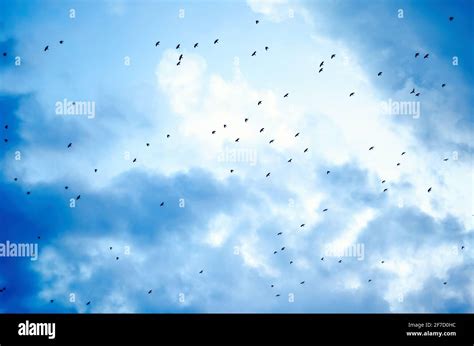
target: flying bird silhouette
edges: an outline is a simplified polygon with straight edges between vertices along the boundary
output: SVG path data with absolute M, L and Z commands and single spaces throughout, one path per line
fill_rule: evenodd
M 300 281 L 300 285 L 304 284 L 305 282 L 306 281 L 302 281 L 301 283 Z
M 381 76 L 382 74 L 382 72 L 380 72 L 379 71 L 378 76 Z
M 262 102 L 263 101 L 258 101 L 257 105 L 260 105 Z
M 374 146 L 372 146 L 368 149 L 371 150 L 375 149 L 374 148 Z
M 322 61 L 319 66 L 320 67 L 322 67 L 324 65 L 324 61 Z
M 251 56 L 255 56 L 257 52 L 258 51 L 254 51 Z
M 410 93 L 410 94 L 414 94 L 415 92 L 415 88 L 413 88 L 411 92 Z
M 259 20 L 256 20 L 255 23 L 258 24 L 259 22 Z
M 332 60 L 336 55 L 337 54 L 332 54 L 331 57 Z
M 443 88 L 447 85 L 444 83 L 440 86 Z
M 268 51 L 269 47 L 267 46 L 265 46 L 265 51 Z
M 292 162 L 292 158 L 291 157 L 288 161 L 288 163 L 291 163 Z
M 235 142 L 239 142 L 240 137 L 239 139 L 238 137 L 235 141 Z
M 214 42 L 214 44 L 217 44 L 219 40 L 220 39 L 216 39 Z
M 193 48 L 197 48 L 198 47 L 198 43 L 195 43 L 193 47 Z
M 176 49 L 180 49 L 180 45 L 179 43 L 176 47 Z
M 266 174 L 266 177 L 269 177 L 271 173 L 272 172 L 270 172 Z
M 354 95 L 355 93 L 356 92 L 351 92 L 349 96 L 350 97 Z
M 427 59 L 429 56 L 429 54 L 426 54 L 424 57 L 424 59 Z
M 72 143 L 69 143 L 67 147 L 70 148 L 72 145 Z
M 59 42 L 60 44 L 64 44 L 62 43 L 65 41 L 61 40 Z
M 149 289 L 148 294 L 151 294 L 152 292 L 152 290 L 150 290 Z
M 160 45 L 160 41 L 158 41 L 155 43 L 155 47 L 159 46 Z
M 48 44 L 44 49 L 44 51 L 47 51 L 49 48 Z
M 260 131 L 261 134 L 264 130 L 264 128 L 261 128 Z
M 388 191 L 388 188 L 386 188 L 382 191 L 384 192 Z
M 160 207 L 163 207 L 164 206 L 164 202 L 161 202 L 160 205 Z
M 288 97 L 289 93 L 287 93 L 282 97 Z
M 420 53 L 418 51 L 415 55 L 415 59 L 416 58 L 418 57 Z
M 430 187 L 427 191 L 428 193 L 431 192 L 432 188 Z
M 300 225 L 300 228 L 305 226 L 304 222 L 303 224 Z
M 452 17 L 451 15 L 449 18 L 449 21 L 453 21 L 454 19 L 453 15 Z
M 274 142 L 274 139 L 273 139 L 269 141 L 269 145 L 270 144 Z
M 308 149 L 307 147 L 304 151 L 305 154 L 308 150 Z
M 319 73 L 321 73 L 323 70 L 323 68 L 320 68 L 318 72 Z
M 329 169 L 326 173 L 328 175 L 330 173 Z
M 203 273 L 203 270 L 202 270 L 198 273 L 201 274 Z

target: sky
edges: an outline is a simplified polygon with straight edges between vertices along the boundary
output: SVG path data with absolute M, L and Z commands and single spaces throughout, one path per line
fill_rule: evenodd
M 239 1 L 29 1 L 1 1 L 0 7 L 0 313 L 382 313 L 415 312 L 463 313 L 474 312 L 472 114 L 474 99 L 473 2 L 386 0 L 317 1 L 257 0 Z M 2 253 L 2 244 L 37 244 L 37 258 Z

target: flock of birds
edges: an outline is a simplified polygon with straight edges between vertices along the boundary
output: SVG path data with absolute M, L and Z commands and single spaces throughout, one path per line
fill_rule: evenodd
M 323 59 L 316 70 L 320 73 L 324 72 L 325 62 Z M 273 255 L 284 252 L 287 248 L 285 245 L 280 248 L 273 251 Z M 176 65 L 180 66 L 185 55 L 180 54 Z M 420 96 L 420 92 L 417 92 L 414 88 L 409 92 L 417 97 Z M 70 142 L 66 146 L 68 150 L 72 149 L 74 143 Z M 43 50 L 44 53 L 50 51 L 50 46 L 46 45 Z M 195 42 L 192 49 L 197 49 L 199 46 L 199 42 Z M 336 53 L 330 55 L 329 60 L 336 59 Z M 9 125 L 5 123 L 4 128 L 6 134 L 9 129 Z M 375 150 L 375 146 L 373 145 L 368 148 L 368 152 Z M 352 91 L 347 95 L 351 97 L 355 96 L 356 92 Z M 213 42 L 214 46 L 219 43 L 219 39 L 217 37 Z M 215 135 L 217 131 L 215 128 L 210 131 L 211 135 Z M 179 42 L 174 49 L 181 50 L 181 45 Z M 287 92 L 282 96 L 287 99 L 291 93 Z M 263 104 L 264 100 L 258 100 L 257 107 Z M 155 47 L 159 47 L 162 41 L 156 41 Z M 256 56 L 257 52 L 255 49 L 249 56 Z M 429 53 L 425 53 L 423 59 L 429 59 Z M 152 294 L 154 290 L 150 289 L 146 291 L 148 295 Z M 79 193 L 75 198 L 75 201 L 80 200 L 81 196 Z M 270 179 L 271 173 L 269 170 L 265 177 Z M 6 287 L 2 287 L 0 291 L 1 294 L 6 291 Z M 420 57 L 420 52 L 416 52 L 414 56 L 416 58 Z M 309 146 L 302 150 L 306 154 L 309 150 Z M 266 128 L 262 127 L 259 131 L 260 134 L 264 132 Z M 269 140 L 269 144 L 275 143 L 275 138 Z M 292 163 L 293 159 L 289 156 L 287 163 Z M 298 283 L 303 286 L 307 280 L 303 280 Z M 298 132 L 293 135 L 295 139 L 301 134 Z M 204 274 L 204 268 L 197 273 L 200 275 Z M 91 305 L 92 301 L 88 299 L 86 306 Z M 377 73 L 378 78 L 382 76 L 383 71 Z M 381 193 L 388 192 L 388 187 L 382 190 Z M 273 282 L 270 286 L 272 289 L 277 287 Z M 223 129 L 228 128 L 229 124 L 223 124 Z M 373 278 L 368 278 L 367 281 L 369 283 L 373 282 Z M 249 118 L 245 117 L 243 122 L 248 123 Z M 239 144 L 240 140 L 239 136 L 234 141 Z M 282 293 L 275 293 L 275 297 L 280 297 Z M 230 169 L 231 174 L 236 173 L 235 169 Z M 283 235 L 283 231 L 276 234 L 279 237 Z M 3 142 L 8 143 L 8 137 L 5 137 Z M 429 194 L 432 190 L 431 185 L 427 190 Z M 387 181 L 382 179 L 381 183 L 386 185 Z M 328 208 L 324 208 L 321 212 L 328 212 Z M 305 227 L 305 223 L 301 223 L 299 228 Z M 60 40 L 58 45 L 63 45 L 64 41 Z M 7 57 L 8 53 L 4 52 L 2 57 Z M 444 88 L 447 84 L 442 82 L 441 87 Z M 13 180 L 18 183 L 18 177 L 14 177 Z M 26 194 L 31 196 L 31 191 L 27 190 Z M 407 154 L 404 150 L 400 155 L 403 156 Z M 130 162 L 137 163 L 136 157 Z M 68 190 L 70 186 L 66 185 L 63 189 Z M 449 21 L 453 21 L 455 17 L 449 17 Z M 151 144 L 147 142 L 145 146 L 149 148 Z M 94 168 L 94 173 L 98 173 L 98 168 Z M 164 206 L 165 202 L 161 201 L 160 207 Z M 289 259 L 289 264 L 294 264 L 293 260 Z M 264 50 L 268 51 L 269 47 L 265 45 Z M 400 166 L 402 163 L 397 161 L 396 166 Z M 343 263 L 340 257 L 336 262 Z M 254 24 L 259 24 L 260 20 L 256 20 Z M 171 138 L 170 134 L 166 134 L 166 138 Z M 119 260 L 120 256 L 115 256 L 115 260 Z M 379 263 L 383 264 L 386 262 L 382 259 Z M 50 303 L 54 303 L 55 299 L 50 299 Z M 330 174 L 331 170 L 327 170 L 326 175 Z M 325 261 L 325 257 L 321 257 L 321 261 Z M 447 281 L 443 281 L 443 285 L 447 285 Z M 444 158 L 443 161 L 448 161 L 448 158 Z M 111 245 L 108 250 L 113 250 Z M 461 250 L 464 250 L 464 246 L 461 246 Z M 37 239 L 42 239 L 39 235 Z

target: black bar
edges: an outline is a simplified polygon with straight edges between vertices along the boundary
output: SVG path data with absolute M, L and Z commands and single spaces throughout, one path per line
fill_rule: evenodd
M 393 345 L 474 345 L 473 314 L 5 314 L 0 316 L 0 346 L 20 344 L 43 345 L 79 344 L 83 345 L 98 344 L 126 344 L 130 345 L 151 344 L 273 344 L 296 345 L 300 344 Z M 46 336 L 18 336 L 20 323 L 28 321 L 38 323 L 51 322 L 55 323 L 55 339 L 50 339 Z M 406 332 L 456 332 L 456 336 L 408 336 Z M 420 328 L 407 326 L 410 323 L 417 324 Z

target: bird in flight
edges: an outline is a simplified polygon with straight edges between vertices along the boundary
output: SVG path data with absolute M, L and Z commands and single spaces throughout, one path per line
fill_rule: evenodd
M 411 92 L 410 93 L 410 94 L 414 94 L 415 92 L 415 88 L 413 88 Z
M 251 56 L 255 56 L 257 52 L 258 51 L 254 51 Z
M 282 97 L 288 97 L 289 93 L 287 93 Z
M 443 88 L 447 85 L 444 83 L 440 86 Z
M 420 53 L 418 51 L 415 55 L 415 59 L 416 58 L 418 57 Z
M 69 143 L 67 147 L 70 148 L 72 145 L 72 143 Z
M 368 149 L 371 150 L 375 149 L 374 148 L 374 146 L 372 146 Z
M 160 45 L 160 41 L 158 41 L 155 43 L 155 47 L 159 46 Z
M 382 191 L 385 192 L 389 189 L 387 188 L 386 188 Z
M 164 206 L 164 202 L 161 202 L 160 205 L 160 207 Z
M 214 130 L 210 133 L 215 134 L 217 132 Z
M 235 141 L 235 142 L 239 142 L 240 137 L 239 139 L 238 137 Z
M 324 211 L 322 212 L 325 212 L 329 210 L 326 208 L 322 210 Z
M 266 174 L 266 177 L 269 177 L 271 173 L 272 172 L 270 172 Z
M 378 76 L 381 76 L 382 74 L 382 72 L 380 72 L 379 71 Z
M 282 235 L 283 232 L 279 232 L 279 233 L 276 234 L 278 235 Z
M 301 133 L 297 132 L 299 133 L 296 133 L 294 137 L 300 136 L 298 135 Z
M 305 283 L 305 281 L 301 281 L 300 284 L 301 285 Z
M 454 19 L 453 15 L 452 17 L 451 15 L 449 18 L 449 21 L 453 21 Z
M 308 150 L 308 149 L 307 147 L 304 151 L 305 154 Z
M 179 61 L 182 60 L 183 56 L 183 55 L 182 53 L 179 57 Z
M 355 92 L 351 92 L 349 96 L 351 97 L 352 96 L 356 93 Z
M 319 73 L 321 73 L 323 70 L 323 68 L 320 68 L 318 72 Z
M 215 39 L 214 44 L 217 44 L 219 40 L 220 39 Z
M 49 48 L 48 44 L 44 49 L 44 51 L 47 51 Z
M 427 59 L 429 56 L 428 52 L 424 57 L 424 59 Z
M 332 54 L 331 57 L 332 60 L 336 55 L 337 54 Z
M 269 145 L 270 144 L 274 142 L 274 139 L 273 139 L 269 141 Z
M 202 270 L 198 273 L 201 274 L 203 273 L 203 270 Z
M 432 188 L 430 187 L 427 191 L 428 193 L 431 192 Z
M 258 101 L 258 104 L 256 105 L 260 105 L 262 102 L 263 101 Z
M 179 43 L 176 47 L 176 49 L 180 49 L 180 45 Z
M 65 41 L 61 40 L 59 42 L 60 44 L 64 44 L 62 43 Z
M 403 155 L 407 152 L 402 152 L 401 155 Z
M 193 47 L 196 48 L 198 47 L 198 43 L 195 43 Z
M 269 47 L 267 46 L 265 46 L 265 51 L 268 51 Z
M 258 24 L 259 22 L 259 20 L 256 20 L 255 23 Z
M 151 294 L 152 292 L 152 290 L 150 290 L 149 289 L 148 294 Z
M 320 67 L 322 67 L 324 65 L 324 61 L 322 61 L 319 66 Z
M 331 173 L 330 172 L 329 169 L 326 173 L 327 174 Z
M 288 163 L 291 163 L 292 162 L 292 158 L 291 157 L 288 161 Z
M 264 130 L 264 128 L 261 128 L 260 131 L 261 134 Z
M 303 224 L 300 225 L 300 228 L 305 226 L 304 222 Z

